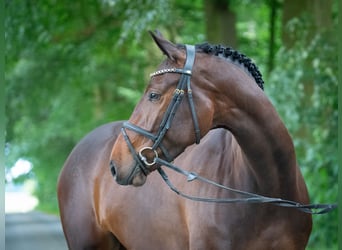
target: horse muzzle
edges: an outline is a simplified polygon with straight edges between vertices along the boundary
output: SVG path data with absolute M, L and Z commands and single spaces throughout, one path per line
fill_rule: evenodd
M 138 163 L 135 163 L 133 167 L 131 168 L 132 170 L 127 174 L 126 175 L 121 173 L 120 172 L 115 163 L 112 159 L 109 165 L 110 165 L 110 169 L 113 176 L 116 182 L 120 185 L 125 185 L 141 186 L 146 182 L 146 178 L 148 173 L 146 173 L 142 171 Z

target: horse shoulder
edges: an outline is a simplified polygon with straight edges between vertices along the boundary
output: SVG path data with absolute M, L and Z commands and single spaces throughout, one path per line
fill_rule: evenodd
M 122 122 L 113 122 L 98 127 L 85 136 L 73 149 L 65 163 L 59 177 L 57 191 L 61 218 L 63 229 L 69 245 L 70 249 L 79 249 L 87 247 L 100 246 L 106 249 L 105 246 L 114 245 L 121 245 L 109 233 L 101 229 L 96 216 L 96 209 L 97 205 L 94 198 L 94 194 L 96 191 L 95 180 L 100 172 L 106 170 L 110 173 L 108 164 L 110 151 L 112 146 L 116 139 L 122 125 Z

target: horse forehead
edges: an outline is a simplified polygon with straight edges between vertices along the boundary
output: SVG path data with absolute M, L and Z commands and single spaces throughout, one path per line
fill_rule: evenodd
M 156 88 L 165 87 L 171 85 L 177 86 L 174 84 L 179 80 L 180 76 L 179 74 L 171 73 L 167 73 L 169 74 L 165 74 L 154 76 L 152 77 L 149 86 L 151 88 Z
M 169 86 L 169 83 L 172 86 L 176 86 L 175 83 L 179 80 L 180 76 L 180 74 L 172 73 L 166 73 L 157 75 L 151 77 L 149 85 L 149 88 L 160 87 L 164 87 Z M 166 67 L 158 69 L 158 70 L 167 69 Z

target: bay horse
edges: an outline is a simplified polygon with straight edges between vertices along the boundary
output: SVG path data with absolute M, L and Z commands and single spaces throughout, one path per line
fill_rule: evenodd
M 242 203 L 226 204 L 198 202 L 185 199 L 173 193 L 158 174 L 162 166 L 155 159 L 161 158 L 180 166 L 190 172 L 194 171 L 207 178 L 230 187 L 271 197 L 277 197 L 307 204 L 309 200 L 306 186 L 296 161 L 294 148 L 290 135 L 273 106 L 262 90 L 262 78 L 255 65 L 245 56 L 228 48 L 206 44 L 194 46 L 175 45 L 158 34 L 151 33 L 153 39 L 167 58 L 151 76 L 151 80 L 128 122 L 116 122 L 101 126 L 86 136 L 74 149 L 67 160 L 60 175 L 58 185 L 58 198 L 63 229 L 70 249 L 267 249 L 305 249 L 312 227 L 311 215 L 289 208 L 275 206 L 271 204 L 248 204 Z M 194 195 L 216 198 L 239 196 L 195 181 L 189 183 L 172 170 L 164 170 L 178 189 Z

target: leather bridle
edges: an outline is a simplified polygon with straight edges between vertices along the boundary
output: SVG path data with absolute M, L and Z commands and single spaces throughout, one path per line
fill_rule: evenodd
M 149 167 L 155 164 L 158 157 L 157 149 L 160 149 L 167 161 L 171 162 L 173 158 L 162 143 L 165 136 L 171 125 L 177 110 L 185 95 L 187 95 L 195 131 L 195 140 L 196 144 L 200 144 L 200 132 L 198 120 L 195 109 L 192 92 L 190 79 L 191 79 L 193 65 L 195 60 L 195 46 L 191 45 L 185 45 L 186 51 L 186 60 L 183 68 L 170 68 L 159 70 L 149 75 L 152 77 L 168 73 L 174 73 L 181 74 L 178 84 L 175 90 L 171 101 L 162 119 L 158 132 L 154 134 L 144 129 L 129 122 L 124 122 L 121 131 L 130 151 L 134 158 L 137 164 L 128 178 L 133 179 L 135 173 L 138 171 L 137 167 L 146 175 L 150 172 Z M 151 147 L 142 147 L 137 153 L 126 131 L 127 130 L 131 130 L 152 140 L 153 144 Z M 154 159 L 151 161 L 145 156 L 148 152 L 154 154 Z
M 289 208 L 294 208 L 306 213 L 315 214 L 324 214 L 336 209 L 337 204 L 308 204 L 304 205 L 293 201 L 268 197 L 227 187 L 200 176 L 193 172 L 188 172 L 172 164 L 173 158 L 168 152 L 162 143 L 164 137 L 171 125 L 177 110 L 185 94 L 187 94 L 193 121 L 195 133 L 195 140 L 196 144 L 200 144 L 200 131 L 197 117 L 194 105 L 191 87 L 191 80 L 192 70 L 195 58 L 195 46 L 190 45 L 186 45 L 186 61 L 183 69 L 175 68 L 162 69 L 149 75 L 152 77 L 168 73 L 174 73 L 181 74 L 181 76 L 170 103 L 160 124 L 158 132 L 154 134 L 144 129 L 129 122 L 124 122 L 121 131 L 132 155 L 137 163 L 135 167 L 127 178 L 125 183 L 129 184 L 139 170 L 147 176 L 151 172 L 150 167 L 156 164 L 160 165 L 157 169 L 159 173 L 171 190 L 184 198 L 196 201 L 220 203 L 266 203 Z M 198 180 L 215 186 L 244 196 L 243 198 L 209 198 L 193 196 L 183 193 L 176 188 L 170 181 L 167 175 L 161 166 L 165 166 L 187 177 L 187 181 Z M 137 153 L 126 131 L 127 129 L 142 135 L 153 141 L 152 147 L 142 147 Z M 154 156 L 153 160 L 149 161 L 145 155 L 147 151 L 153 152 Z M 167 161 L 159 158 L 157 151 L 159 147 Z M 114 176 L 115 174 L 114 166 L 111 166 L 111 171 Z

